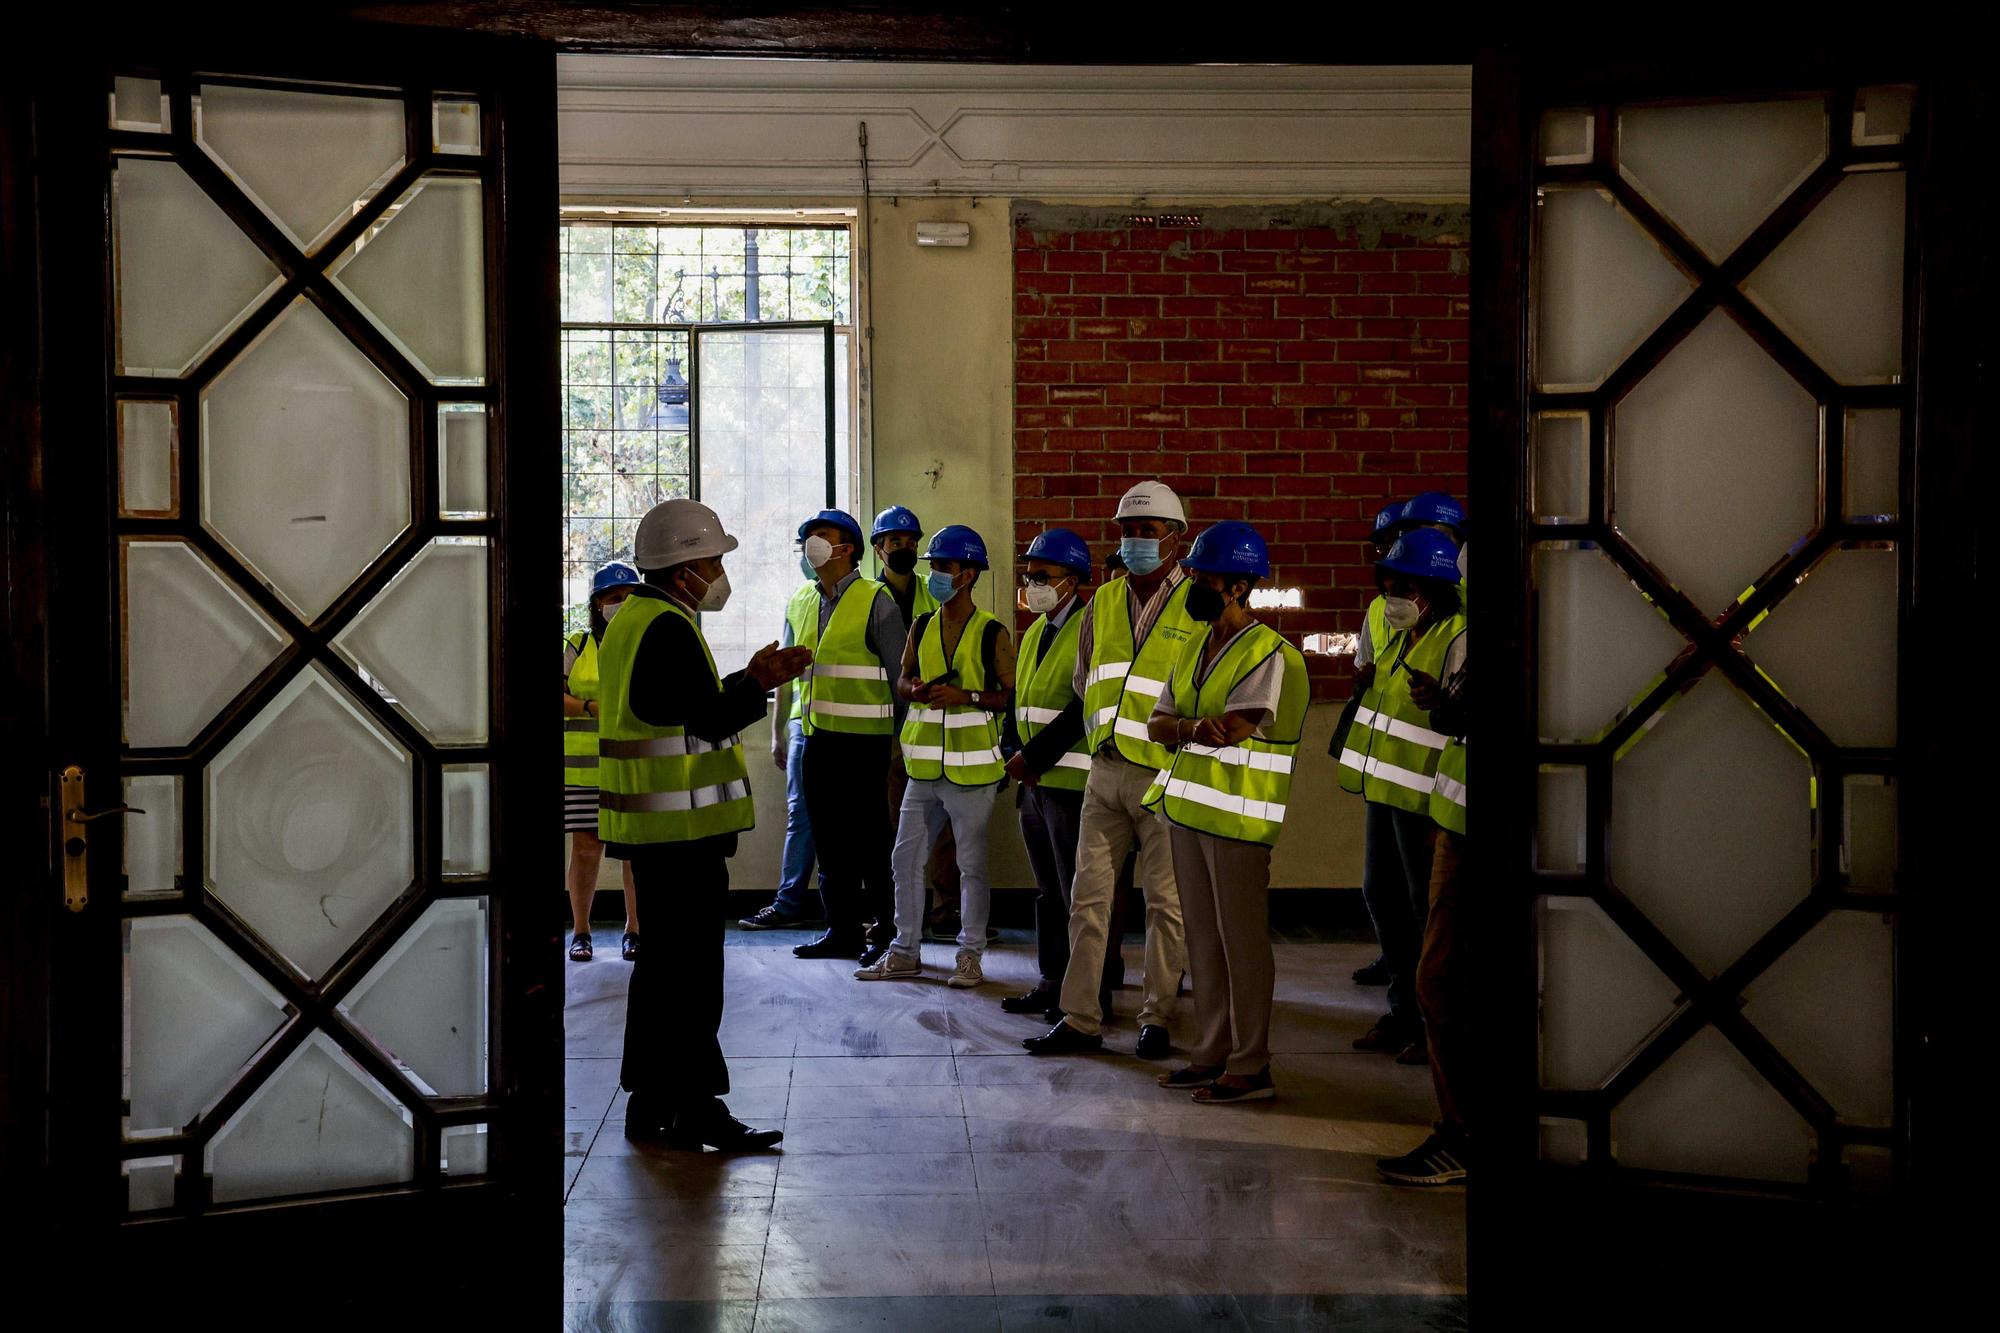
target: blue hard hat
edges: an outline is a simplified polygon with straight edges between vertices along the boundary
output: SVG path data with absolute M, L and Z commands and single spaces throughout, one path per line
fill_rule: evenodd
M 913 511 L 902 505 L 890 505 L 875 516 L 870 536 L 871 541 L 891 533 L 904 532 L 911 533 L 920 538 L 923 534 L 920 521 Z
M 1033 540 L 1027 551 L 1028 558 L 1039 559 L 1063 565 L 1087 577 L 1092 567 L 1088 546 L 1080 536 L 1066 528 L 1047 528 Z
M 829 508 L 820 511 L 803 522 L 798 528 L 797 537 L 799 541 L 804 541 L 811 527 L 824 525 L 833 526 L 850 535 L 857 550 L 863 543 L 862 532 L 859 524 L 852 516 L 843 511 Z
M 981 571 L 989 568 L 986 545 L 979 534 L 967 525 L 952 524 L 939 529 L 932 537 L 924 557 L 928 560 L 944 559 L 966 563 Z
M 1433 491 L 1418 494 L 1404 505 L 1400 521 L 1406 524 L 1443 524 L 1450 527 L 1456 532 L 1464 530 L 1467 515 L 1463 505 L 1449 494 L 1441 491 Z
M 1456 586 L 1460 578 L 1457 564 L 1458 544 L 1445 534 L 1430 528 L 1418 528 L 1402 534 L 1375 567 L 1379 575 L 1384 572 L 1397 572 L 1411 577 L 1441 580 Z
M 1269 577 L 1270 563 L 1265 541 L 1253 526 L 1243 521 L 1227 520 L 1213 524 L 1197 537 L 1188 555 L 1180 562 L 1185 569 L 1233 576 Z
M 1401 523 L 1407 502 L 1394 502 L 1382 508 L 1374 518 L 1372 529 L 1374 535 L 1379 536 L 1387 529 L 1393 528 Z
M 606 565 L 597 571 L 593 578 L 590 596 L 592 600 L 608 590 L 638 586 L 643 582 L 635 568 L 627 564 L 614 562 Z

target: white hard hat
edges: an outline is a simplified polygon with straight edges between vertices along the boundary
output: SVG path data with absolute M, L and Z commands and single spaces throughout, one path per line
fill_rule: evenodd
M 1116 513 L 1117 519 L 1154 517 L 1173 520 L 1186 527 L 1185 513 L 1180 499 L 1170 487 L 1156 479 L 1137 483 L 1121 497 Z
M 692 499 L 674 498 L 654 506 L 640 519 L 634 543 L 634 561 L 642 570 L 658 570 L 695 560 L 723 555 L 738 548 L 737 539 L 725 532 L 721 521 L 711 508 Z

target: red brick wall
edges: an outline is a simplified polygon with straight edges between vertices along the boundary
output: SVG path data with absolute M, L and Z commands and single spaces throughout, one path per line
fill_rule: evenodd
M 1073 527 L 1101 554 L 1116 545 L 1115 499 L 1137 480 L 1156 476 L 1172 485 L 1187 504 L 1193 532 L 1224 517 L 1249 520 L 1271 545 L 1274 584 L 1303 588 L 1304 610 L 1259 613 L 1297 642 L 1307 633 L 1357 630 L 1374 591 L 1367 537 L 1374 513 L 1389 500 L 1434 487 L 1464 496 L 1467 435 L 1467 284 L 1463 229 L 1410 236 L 1367 226 L 1265 228 L 1047 227 L 1028 215 L 1015 229 L 1015 515 L 1021 548 L 1046 525 Z M 1310 656 L 1317 698 L 1345 697 L 1349 659 Z

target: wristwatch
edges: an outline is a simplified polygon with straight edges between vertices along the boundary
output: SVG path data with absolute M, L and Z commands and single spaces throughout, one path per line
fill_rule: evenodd
M 977 690 L 972 690 L 969 695 L 971 703 L 977 706 L 983 706 L 983 702 L 981 692 Z

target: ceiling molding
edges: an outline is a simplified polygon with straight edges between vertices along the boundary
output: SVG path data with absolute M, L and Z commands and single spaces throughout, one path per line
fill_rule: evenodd
M 1385 198 L 1463 200 L 1468 190 L 1471 73 L 1463 66 L 1355 67 L 1024 67 L 568 56 L 559 60 L 562 181 L 566 196 L 672 196 L 849 195 L 860 192 L 857 126 L 868 123 L 872 188 L 882 194 L 1095 198 L 1130 195 L 1195 198 Z

